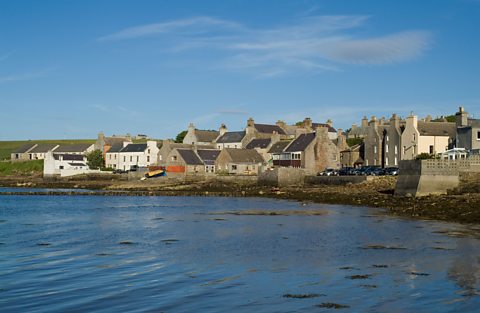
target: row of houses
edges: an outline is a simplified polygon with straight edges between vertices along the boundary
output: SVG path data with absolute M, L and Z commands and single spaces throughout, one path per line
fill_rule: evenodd
M 456 151 L 460 148 L 471 153 L 479 153 L 480 147 L 480 120 L 471 118 L 462 106 L 455 115 L 455 122 L 449 122 L 445 119 L 432 120 L 430 116 L 420 120 L 412 113 L 404 119 L 394 114 L 387 121 L 384 117 L 378 121 L 374 115 L 370 121 L 363 117 L 360 128 L 353 124 L 346 137 L 362 139 L 364 141 L 341 152 L 341 163 L 343 167 L 373 166 L 390 167 L 397 167 L 400 160 L 413 160 L 420 154 L 439 155 L 444 155 L 449 151 Z

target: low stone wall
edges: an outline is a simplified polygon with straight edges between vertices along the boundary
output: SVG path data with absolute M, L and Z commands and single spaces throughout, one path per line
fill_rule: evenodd
M 361 183 L 369 180 L 376 179 L 372 176 L 305 176 L 305 184 L 312 185 L 345 185 L 350 183 L 355 184 Z
M 480 172 L 480 157 L 476 156 L 463 160 L 416 160 L 400 161 L 399 166 L 400 170 L 395 191 L 395 195 L 406 196 L 423 196 L 437 194 L 445 194 L 450 190 L 458 189 L 460 182 L 460 177 L 462 173 L 476 172 Z
M 257 184 L 258 178 L 258 176 L 254 175 L 238 175 L 218 176 L 213 176 L 209 175 L 204 178 L 208 181 L 222 182 L 229 183 L 253 184 Z
M 281 187 L 290 186 L 303 186 L 305 181 L 305 172 L 303 169 L 293 168 L 273 168 L 275 169 L 265 171 L 258 176 L 258 185 L 271 186 Z

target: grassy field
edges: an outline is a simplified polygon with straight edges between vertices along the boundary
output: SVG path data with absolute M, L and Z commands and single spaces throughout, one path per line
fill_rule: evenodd
M 39 174 L 43 174 L 43 160 L 32 160 L 34 161 L 14 162 L 0 162 L 0 176 L 23 176 Z
M 29 143 L 39 143 L 37 144 L 45 143 L 68 144 L 95 143 L 96 140 L 92 139 L 78 139 L 76 140 L 42 140 L 20 141 L 0 141 L 0 160 L 5 160 L 10 159 L 12 152 L 23 145 Z

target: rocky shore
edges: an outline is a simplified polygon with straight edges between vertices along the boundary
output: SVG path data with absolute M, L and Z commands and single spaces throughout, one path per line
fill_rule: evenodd
M 7 187 L 43 188 L 50 190 L 38 191 L 24 189 L 0 193 L 12 195 L 16 194 L 59 195 L 71 194 L 86 195 L 117 196 L 222 196 L 245 197 L 263 197 L 329 204 L 339 204 L 383 208 L 386 214 L 423 219 L 431 219 L 464 223 L 480 223 L 480 194 L 477 188 L 471 186 L 447 195 L 422 197 L 418 198 L 393 196 L 396 181 L 395 177 L 379 177 L 373 180 L 357 184 L 337 185 L 316 185 L 300 187 L 274 188 L 245 183 L 230 183 L 211 181 L 192 182 L 188 183 L 176 181 L 167 182 L 154 180 L 129 182 L 113 178 L 105 179 L 79 178 L 67 180 L 45 180 L 40 177 L 2 177 L 0 181 L 0 186 Z M 71 190 L 65 191 L 57 190 L 62 188 L 79 189 L 79 191 Z

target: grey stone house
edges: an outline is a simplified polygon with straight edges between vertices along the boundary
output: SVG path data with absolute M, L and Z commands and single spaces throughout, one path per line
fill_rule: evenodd
M 239 149 L 223 148 L 215 161 L 217 172 L 223 172 L 234 175 L 258 175 L 263 169 L 264 162 L 263 158 L 256 150 L 252 149 Z
M 31 154 L 28 153 L 35 148 L 39 144 L 29 143 L 23 145 L 15 150 L 11 153 L 11 161 L 26 161 L 31 159 Z
M 225 133 L 227 129 L 224 125 L 221 126 L 219 131 L 209 130 L 202 130 L 196 129 L 194 125 L 190 123 L 186 134 L 183 140 L 183 144 L 200 145 L 208 145 L 214 143 L 217 138 L 221 135 Z
M 480 153 L 480 119 L 469 118 L 468 113 L 461 106 L 455 116 L 456 118 L 457 135 L 456 133 L 456 148 L 464 148 L 471 153 L 478 154 Z
M 218 150 L 221 150 L 225 148 L 241 149 L 245 147 L 250 141 L 255 136 L 251 135 L 247 136 L 247 132 L 245 131 L 236 131 L 232 132 L 227 132 L 225 133 L 217 139 L 215 145 Z
M 384 125 L 380 125 L 381 121 L 377 120 L 375 116 L 372 116 L 371 120 L 369 121 L 366 135 L 364 139 L 365 148 L 365 160 L 364 165 L 369 166 L 383 166 L 383 153 L 384 149 L 383 145 L 384 133 L 386 126 Z
M 339 138 L 333 141 L 329 137 L 327 127 L 318 127 L 316 132 L 301 134 L 294 140 L 284 147 L 281 153 L 278 153 L 279 148 L 286 143 L 281 141 L 272 147 L 269 152 L 272 154 L 274 167 L 288 167 L 301 168 L 305 169 L 307 173 L 312 175 L 327 168 L 340 168 L 340 151 L 344 150 L 346 146 L 344 138 Z
M 166 163 L 167 174 L 169 172 L 173 172 L 189 174 L 205 174 L 205 167 L 203 162 L 197 154 L 193 149 L 173 149 L 168 156 L 168 160 Z
M 215 166 L 215 162 L 220 154 L 221 150 L 204 149 L 200 149 L 196 151 L 198 156 L 199 156 L 203 163 L 205 167 L 205 173 L 215 173 L 216 168 Z

